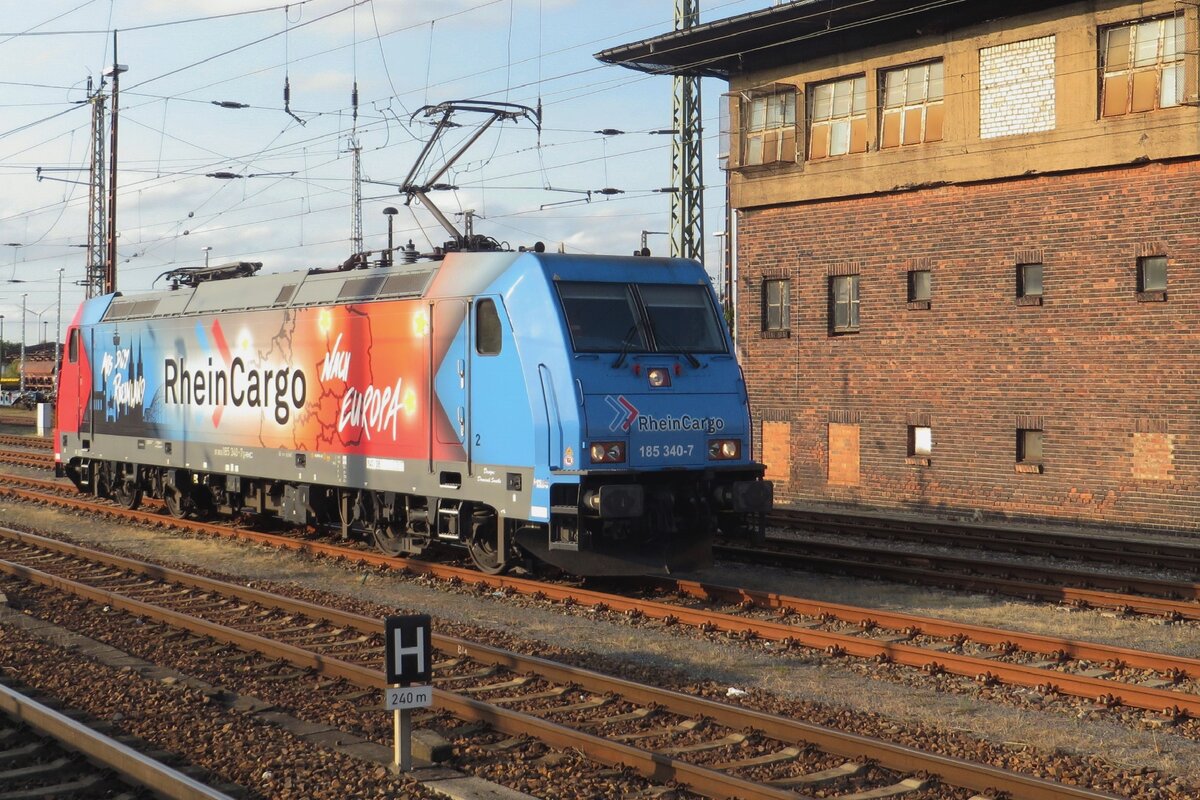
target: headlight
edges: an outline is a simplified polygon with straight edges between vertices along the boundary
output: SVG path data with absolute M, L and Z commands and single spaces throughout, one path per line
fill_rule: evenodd
M 709 441 L 708 454 L 710 460 L 731 460 L 740 458 L 741 452 L 741 442 L 737 439 L 713 439 Z
M 649 384 L 652 388 L 660 388 L 670 386 L 670 374 L 668 370 L 664 368 L 650 368 L 647 373 Z
M 590 457 L 592 463 L 622 463 L 626 461 L 625 452 L 625 444 L 622 442 L 594 442 L 590 447 Z

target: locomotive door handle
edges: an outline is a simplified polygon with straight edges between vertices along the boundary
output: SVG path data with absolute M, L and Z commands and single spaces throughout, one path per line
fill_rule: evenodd
M 460 406 L 457 410 L 457 419 L 459 430 L 460 439 L 465 437 L 465 413 L 464 408 Z
M 457 359 L 457 372 L 459 380 L 460 388 L 465 388 L 465 359 Z

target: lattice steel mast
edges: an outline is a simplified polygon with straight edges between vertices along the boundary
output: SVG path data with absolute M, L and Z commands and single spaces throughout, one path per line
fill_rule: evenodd
M 351 201 L 352 217 L 351 240 L 351 257 L 364 252 L 361 186 L 362 182 L 361 167 L 361 146 L 357 137 L 358 95 L 357 81 L 355 81 L 352 93 L 353 123 L 352 130 L 348 144 L 348 149 L 352 157 L 352 194 Z
M 672 187 L 670 211 L 671 251 L 672 256 L 704 260 L 702 146 L 702 130 L 700 78 L 675 75 L 673 86 L 673 122 L 674 134 L 672 150 Z M 674 29 L 679 32 L 699 24 L 698 0 L 675 0 Z
M 87 298 L 92 298 L 102 293 L 106 270 L 106 224 L 105 203 L 106 197 L 105 176 L 105 97 L 102 87 L 93 94 L 91 78 L 88 83 L 89 100 L 92 105 L 92 148 L 89 181 L 89 215 L 86 270 L 85 275 L 85 293 Z

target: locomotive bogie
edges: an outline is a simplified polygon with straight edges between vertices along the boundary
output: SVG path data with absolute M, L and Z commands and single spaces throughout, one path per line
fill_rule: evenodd
M 133 508 L 145 497 L 158 498 L 173 515 L 250 514 L 323 527 L 369 540 L 393 555 L 416 555 L 438 546 L 462 547 L 485 572 L 536 559 L 582 575 L 700 567 L 708 563 L 715 530 L 746 527 L 771 506 L 771 486 L 754 460 L 745 387 L 709 282 L 698 264 L 684 260 L 603 258 L 523 253 L 452 254 L 442 261 L 358 271 L 240 278 L 134 298 L 112 295 L 85 301 L 70 328 L 58 395 L 55 443 L 61 469 L 81 488 Z

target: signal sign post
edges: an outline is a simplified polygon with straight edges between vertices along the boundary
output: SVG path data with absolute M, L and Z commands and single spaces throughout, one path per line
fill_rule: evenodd
M 432 703 L 431 668 L 431 617 L 427 615 L 388 616 L 385 621 L 386 644 L 385 663 L 388 687 L 385 691 L 385 707 L 394 710 L 394 754 L 393 771 L 406 772 L 411 770 L 411 709 L 421 707 L 429 707 Z

